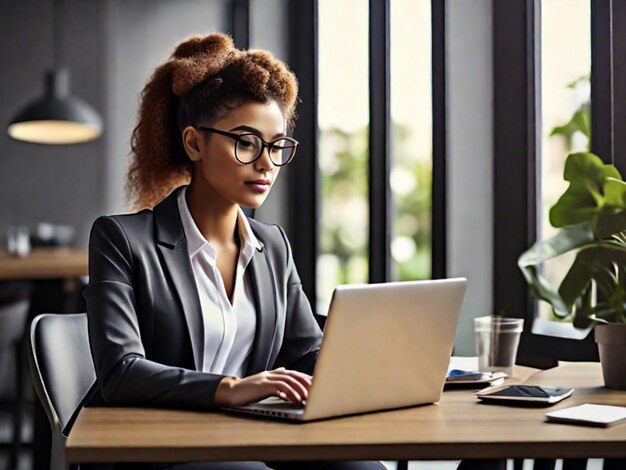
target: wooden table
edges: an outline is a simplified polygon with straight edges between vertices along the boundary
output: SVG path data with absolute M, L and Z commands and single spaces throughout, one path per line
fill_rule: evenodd
M 266 460 L 338 460 L 351 459 L 408 460 L 494 458 L 553 458 L 626 457 L 626 424 L 606 429 L 547 423 L 544 419 L 545 408 L 517 408 L 482 404 L 477 401 L 472 390 L 445 391 L 440 403 L 400 410 L 362 415 L 302 424 L 295 424 L 216 413 L 128 408 L 89 408 L 82 411 L 68 439 L 66 447 L 68 460 L 72 463 L 118 461 Z M 587 402 L 626 405 L 626 393 L 603 388 L 599 364 L 568 364 L 554 369 L 532 374 L 525 383 L 573 385 L 577 388 L 572 397 L 548 409 L 553 410 Z
M 0 280 L 19 280 L 70 279 L 88 275 L 88 255 L 85 250 L 69 248 L 35 248 L 25 257 L 14 256 L 5 251 L 0 251 Z

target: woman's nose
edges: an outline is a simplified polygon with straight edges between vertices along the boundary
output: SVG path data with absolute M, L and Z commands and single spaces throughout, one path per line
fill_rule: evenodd
M 265 145 L 264 144 L 261 155 L 254 163 L 255 167 L 258 171 L 273 171 L 275 166 L 271 159 L 270 154 L 270 150 L 269 146 Z

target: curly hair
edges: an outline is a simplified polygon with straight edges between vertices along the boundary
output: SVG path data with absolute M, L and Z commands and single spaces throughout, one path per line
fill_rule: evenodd
M 265 102 L 276 100 L 285 116 L 288 128 L 292 128 L 296 118 L 295 110 L 298 88 L 296 77 L 283 62 L 265 50 L 251 50 L 243 51 L 235 48 L 231 38 L 225 34 L 214 33 L 206 36 L 193 36 L 178 45 L 168 61 L 157 68 L 142 91 L 137 124 L 131 136 L 131 161 L 127 172 L 125 184 L 127 202 L 136 210 L 153 207 L 178 186 L 189 183 L 192 169 L 190 160 L 183 147 L 181 132 L 187 126 L 208 125 L 224 116 L 231 110 L 250 100 Z

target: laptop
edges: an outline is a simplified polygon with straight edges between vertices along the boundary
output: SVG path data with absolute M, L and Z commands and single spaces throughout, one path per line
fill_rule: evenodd
M 249 405 L 223 408 L 227 410 L 303 422 L 340 416 L 434 403 L 440 399 L 445 381 L 467 285 L 465 277 L 453 279 L 397 282 L 361 285 L 345 285 L 337 287 L 333 294 L 319 354 L 314 370 L 312 385 L 305 405 L 297 404 L 272 397 Z

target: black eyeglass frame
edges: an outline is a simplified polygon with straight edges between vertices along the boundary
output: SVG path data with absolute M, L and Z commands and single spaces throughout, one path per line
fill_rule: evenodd
M 257 134 L 251 132 L 247 132 L 239 134 L 212 128 L 200 126 L 196 128 L 201 131 L 210 132 L 225 136 L 235 140 L 235 157 L 240 164 L 251 164 L 258 160 L 262 156 L 264 148 L 268 147 L 268 154 L 271 161 L 276 167 L 284 166 L 290 163 L 296 155 L 299 142 L 293 138 L 287 137 L 280 137 L 270 142 L 266 141 Z M 237 154 L 237 147 L 239 139 L 245 136 L 253 136 L 259 139 L 262 144 L 261 150 L 256 158 L 248 162 L 241 161 Z M 294 144 L 292 155 L 285 163 L 279 163 L 275 162 L 272 157 L 272 149 L 276 143 L 282 140 L 286 140 Z

